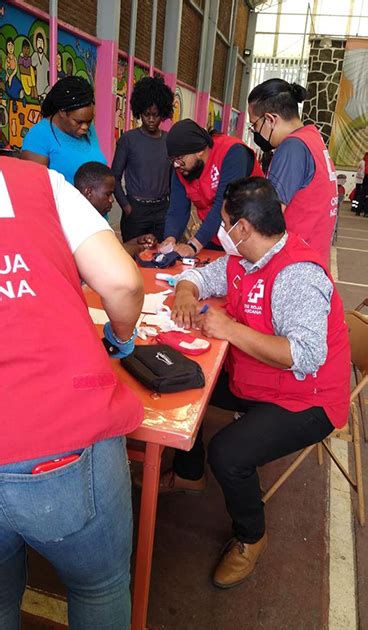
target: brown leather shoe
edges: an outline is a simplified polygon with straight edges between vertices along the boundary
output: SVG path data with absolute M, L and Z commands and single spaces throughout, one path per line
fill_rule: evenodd
M 213 584 L 218 587 L 226 589 L 236 586 L 244 582 L 253 571 L 259 559 L 267 545 L 267 534 L 265 534 L 258 542 L 254 544 L 243 543 L 236 538 L 231 538 L 224 550 L 222 557 L 215 571 L 213 578 Z
M 190 480 L 179 477 L 172 469 L 170 469 L 160 475 L 158 494 L 171 494 L 183 492 L 187 494 L 196 494 L 204 491 L 206 487 L 206 479 L 204 474 L 199 480 Z M 142 489 L 143 473 L 140 474 L 135 476 L 133 480 L 135 486 Z

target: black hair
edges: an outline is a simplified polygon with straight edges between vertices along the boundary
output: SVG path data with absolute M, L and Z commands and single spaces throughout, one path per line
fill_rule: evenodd
M 91 186 L 95 187 L 100 185 L 105 178 L 110 176 L 115 177 L 111 169 L 111 168 L 100 162 L 90 161 L 79 167 L 74 176 L 74 185 L 81 193 L 86 187 Z
M 283 233 L 286 229 L 285 220 L 282 211 L 281 204 L 275 189 L 270 181 L 262 177 L 249 177 L 240 179 L 230 183 L 226 188 L 224 193 L 225 205 L 225 211 L 229 215 L 231 225 L 234 225 L 239 219 L 244 218 L 254 227 L 256 231 L 265 236 L 270 236 Z
M 41 106 L 41 113 L 43 118 L 50 118 L 50 125 L 55 138 L 59 142 L 53 128 L 52 120 L 56 113 L 62 110 L 68 112 L 76 110 L 94 104 L 94 95 L 93 88 L 87 80 L 81 77 L 67 76 L 57 81 L 46 96 Z M 90 141 L 88 134 L 84 137 L 89 143 Z
M 40 32 L 38 32 L 36 36 L 36 42 L 37 44 L 37 39 L 42 39 L 45 44 L 45 39 L 44 35 Z
M 304 101 L 308 94 L 305 88 L 295 83 L 289 83 L 282 79 L 274 78 L 265 81 L 254 88 L 250 93 L 248 97 L 248 102 L 251 106 L 256 116 L 261 116 L 267 112 L 279 114 L 285 120 L 290 120 L 299 116 L 298 108 L 298 104 Z
M 15 44 L 14 43 L 14 39 L 12 37 L 8 37 L 6 40 L 6 48 L 8 44 L 9 43 Z
M 174 111 L 173 105 L 174 99 L 174 94 L 170 88 L 166 85 L 159 75 L 154 77 L 144 77 L 137 82 L 133 90 L 130 102 L 134 118 L 138 118 L 150 107 L 155 104 L 162 120 L 171 119 Z
M 22 48 L 25 47 L 30 47 L 30 44 L 28 40 L 26 39 L 24 39 L 22 43 Z
M 71 76 L 60 79 L 50 90 L 42 104 L 41 109 L 42 116 L 52 118 L 58 111 L 62 110 L 67 112 L 79 109 L 94 104 L 94 93 L 91 84 L 82 77 Z

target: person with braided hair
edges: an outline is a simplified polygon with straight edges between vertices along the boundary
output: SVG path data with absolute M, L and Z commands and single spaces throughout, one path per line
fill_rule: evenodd
M 142 120 L 142 126 L 124 133 L 117 143 L 114 158 L 111 167 L 116 180 L 115 197 L 122 209 L 122 214 L 120 226 L 123 240 L 127 241 L 150 232 L 160 241 L 162 241 L 166 214 L 169 203 L 170 181 L 170 165 L 167 158 L 166 137 L 168 133 L 160 129 L 161 122 L 172 118 L 174 95 L 172 91 L 159 76 L 143 78 L 136 83 L 130 101 L 134 117 Z M 122 177 L 124 173 L 125 191 L 122 186 Z
M 73 185 L 74 176 L 79 167 L 86 162 L 95 161 L 106 164 L 106 159 L 100 148 L 95 128 L 93 124 L 94 110 L 94 95 L 93 88 L 87 80 L 81 77 L 72 76 L 61 79 L 55 84 L 47 95 L 41 106 L 42 120 L 30 129 L 23 142 L 21 157 L 26 160 L 32 160 L 55 170 L 64 175 L 65 179 Z
M 308 94 L 305 88 L 295 83 L 291 84 L 282 79 L 274 78 L 265 81 L 251 91 L 248 98 L 248 107 L 250 130 L 253 134 L 255 143 L 265 152 L 275 149 L 273 157 L 266 176 L 276 188 L 285 216 L 287 229 L 298 234 L 322 256 L 325 263 L 329 265 L 331 244 L 337 217 L 338 201 L 336 171 L 321 135 L 316 127 L 311 124 L 303 125 L 299 115 L 298 104 L 303 102 Z

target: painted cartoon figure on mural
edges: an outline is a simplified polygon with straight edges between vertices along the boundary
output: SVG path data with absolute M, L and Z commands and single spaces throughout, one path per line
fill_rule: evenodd
M 115 137 L 117 141 L 120 138 L 124 130 L 125 124 L 125 110 L 127 87 L 128 68 L 126 59 L 120 58 L 117 65 L 117 87 L 116 91 L 117 95 L 116 103 L 115 124 Z M 134 85 L 143 77 L 148 75 L 148 70 L 137 65 L 134 65 L 134 73 L 133 77 Z M 140 126 L 141 122 L 142 121 L 135 119 L 132 115 L 131 120 L 130 128 L 134 129 Z
M 24 39 L 22 43 L 22 51 L 18 58 L 18 65 L 22 86 L 24 90 L 25 95 L 35 99 L 37 98 L 36 79 L 36 75 L 35 70 L 32 64 L 32 61 L 30 53 L 30 44 L 28 40 Z
M 35 49 L 32 55 L 32 65 L 36 74 L 36 85 L 38 97 L 41 103 L 42 102 L 50 88 L 49 83 L 49 62 L 46 53 L 46 39 L 43 31 L 40 27 L 34 34 L 34 47 Z
M 15 52 L 14 40 L 10 37 L 6 41 L 6 48 L 7 54 L 5 67 L 6 73 L 6 83 L 5 87 L 6 93 L 10 99 L 16 99 L 22 96 L 22 84 L 17 76 L 18 68 L 18 64 Z
M 61 53 L 59 52 L 58 52 L 56 57 L 57 69 L 57 78 L 58 80 L 65 77 L 67 75 L 66 74 L 63 69 L 63 65 Z
M 2 2 L 0 8 L 0 148 L 20 149 L 24 138 L 30 128 L 40 120 L 41 104 L 50 89 L 49 79 L 50 69 L 48 52 L 49 48 L 49 28 L 47 23 L 37 18 L 32 14 Z M 60 28 L 58 28 L 57 75 L 59 80 L 67 75 L 81 76 L 93 84 L 97 57 L 96 46 Z

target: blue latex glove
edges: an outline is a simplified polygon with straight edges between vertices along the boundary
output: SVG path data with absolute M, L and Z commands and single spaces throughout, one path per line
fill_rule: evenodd
M 135 328 L 132 335 L 129 340 L 124 342 L 120 342 L 113 332 L 111 327 L 111 323 L 109 320 L 104 326 L 104 334 L 108 344 L 104 344 L 111 358 L 117 358 L 121 359 L 127 357 L 133 352 L 135 347 L 134 343 L 137 336 L 137 329 Z M 111 350 L 108 346 L 112 346 Z

